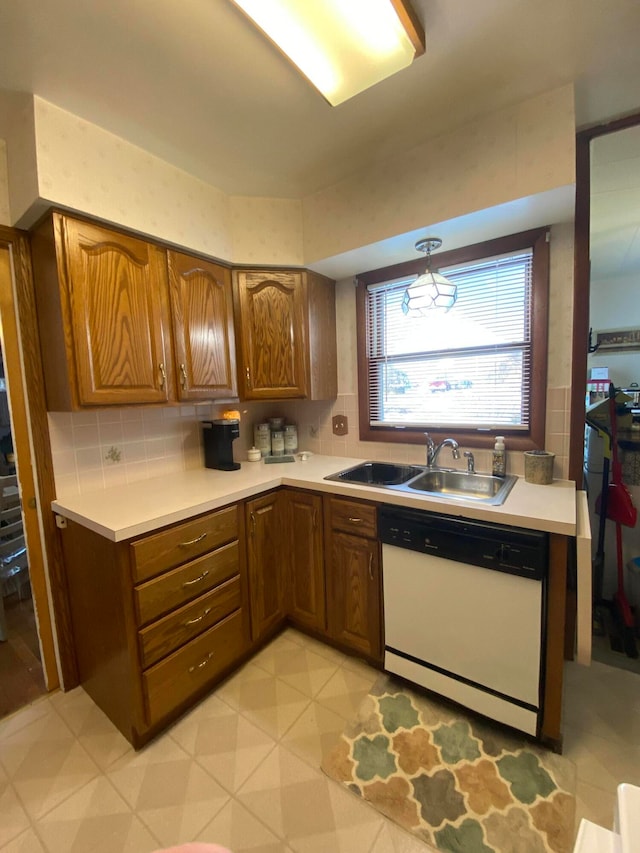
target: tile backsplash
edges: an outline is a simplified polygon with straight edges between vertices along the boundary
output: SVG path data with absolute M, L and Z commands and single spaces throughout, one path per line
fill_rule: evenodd
M 244 461 L 253 442 L 253 425 L 271 416 L 282 416 L 298 425 L 298 449 L 329 455 L 423 464 L 426 450 L 420 445 L 363 442 L 358 439 L 358 399 L 356 394 L 338 394 L 335 401 L 294 401 L 221 405 L 210 404 L 161 407 L 114 408 L 76 413 L 49 413 L 49 426 L 57 495 L 61 498 L 204 466 L 200 421 L 221 417 L 225 409 L 238 407 L 241 415 L 240 436 L 233 444 L 236 461 Z M 556 453 L 554 476 L 566 478 L 569 428 L 568 404 L 569 388 L 553 388 L 548 390 L 547 413 L 547 449 Z M 509 452 L 507 443 L 507 468 L 510 473 L 523 474 L 522 453 Z M 488 471 L 491 466 L 491 451 L 474 449 L 477 470 Z M 348 420 L 348 434 L 336 437 L 332 431 L 333 415 L 344 415 Z M 461 466 L 464 461 L 447 460 L 447 464 Z

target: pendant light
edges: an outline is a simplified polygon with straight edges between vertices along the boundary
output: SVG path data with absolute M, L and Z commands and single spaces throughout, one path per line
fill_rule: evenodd
M 456 302 L 457 294 L 457 286 L 439 273 L 431 271 L 431 252 L 441 247 L 443 241 L 439 238 L 429 237 L 418 241 L 415 245 L 416 250 L 426 253 L 427 267 L 425 273 L 418 277 L 406 290 L 402 303 L 402 310 L 405 315 L 424 315 L 427 311 L 438 310 L 446 312 L 450 310 Z

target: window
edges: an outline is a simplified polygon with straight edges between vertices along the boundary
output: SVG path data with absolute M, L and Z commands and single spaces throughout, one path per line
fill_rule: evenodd
M 358 275 L 358 340 L 360 387 L 360 423 L 362 439 L 408 442 L 424 442 L 424 431 L 453 435 L 475 446 L 489 446 L 497 433 L 510 436 L 510 446 L 524 449 L 543 445 L 546 380 L 548 275 L 547 229 L 520 234 L 433 256 L 433 266 L 457 286 L 457 302 L 448 312 L 437 310 L 416 316 L 405 316 L 401 306 L 406 287 L 426 269 L 424 259 Z

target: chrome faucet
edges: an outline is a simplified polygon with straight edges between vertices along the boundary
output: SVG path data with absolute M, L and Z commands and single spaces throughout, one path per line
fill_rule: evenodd
M 464 451 L 464 456 L 467 460 L 467 471 L 470 475 L 475 473 L 475 461 L 473 452 L 469 451 Z
M 453 457 L 455 461 L 460 458 L 458 442 L 452 438 L 446 438 L 437 445 L 434 442 L 428 432 L 425 432 L 427 447 L 427 465 L 429 468 L 436 467 L 436 462 L 441 449 L 445 446 L 451 447 Z

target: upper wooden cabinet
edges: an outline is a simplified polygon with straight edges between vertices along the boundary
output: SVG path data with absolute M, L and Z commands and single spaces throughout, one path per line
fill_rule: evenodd
M 239 392 L 242 399 L 284 399 L 288 398 L 331 399 L 337 395 L 337 369 L 334 282 L 310 271 L 294 271 L 236 270 L 234 274 L 234 295 L 237 323 Z
M 168 259 L 170 294 L 176 361 L 178 394 L 179 400 L 210 399 L 237 396 L 231 277 L 229 270 L 217 264 L 169 250 Z
M 171 251 L 147 241 L 92 223 L 53 213 L 32 234 L 34 273 L 48 408 L 52 410 L 75 410 L 93 406 L 156 403 L 234 396 L 236 391 L 230 271 L 212 263 Z

